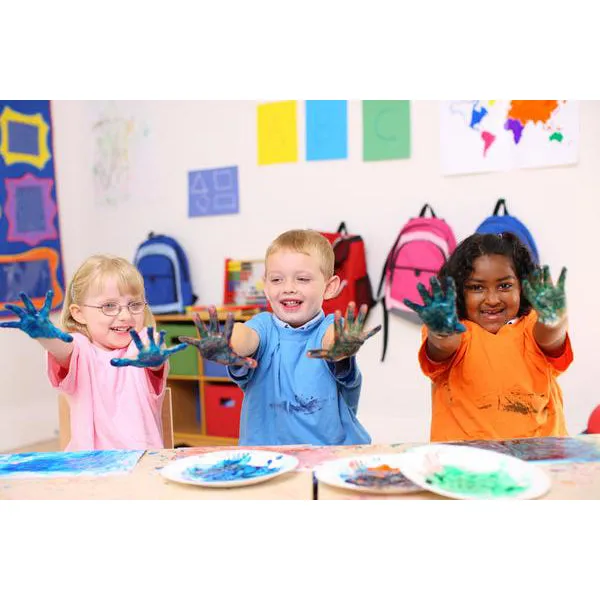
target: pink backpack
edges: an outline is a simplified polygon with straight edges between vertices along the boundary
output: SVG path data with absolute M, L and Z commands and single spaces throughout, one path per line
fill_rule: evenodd
M 392 312 L 413 321 L 419 322 L 417 315 L 402 302 L 407 299 L 422 305 L 422 299 L 417 289 L 417 284 L 422 283 L 430 291 L 429 279 L 436 274 L 456 247 L 456 239 L 450 227 L 444 220 L 437 217 L 429 204 L 425 204 L 418 217 L 412 218 L 404 225 L 387 257 L 382 274 L 377 295 L 382 300 L 384 311 L 383 344 L 382 362 L 384 360 L 387 348 L 388 332 L 388 311 Z M 424 216 L 428 207 L 431 213 L 430 217 Z

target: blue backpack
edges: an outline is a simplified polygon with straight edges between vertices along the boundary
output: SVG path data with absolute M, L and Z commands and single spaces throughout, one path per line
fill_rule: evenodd
M 475 232 L 479 234 L 496 234 L 505 232 L 509 232 L 515 234 L 529 250 L 534 261 L 539 265 L 539 254 L 533 236 L 525 225 L 515 217 L 509 214 L 507 209 L 505 200 L 500 198 L 497 202 L 492 216 L 485 219 L 479 226 Z M 499 212 L 502 206 L 504 212 L 501 216 Z
M 194 304 L 197 298 L 193 293 L 190 278 L 189 266 L 186 254 L 181 247 L 173 238 L 162 235 L 156 235 L 151 231 L 147 240 L 140 244 L 135 254 L 134 263 L 144 280 L 146 299 L 151 310 L 155 314 L 178 313 L 185 313 L 185 307 Z

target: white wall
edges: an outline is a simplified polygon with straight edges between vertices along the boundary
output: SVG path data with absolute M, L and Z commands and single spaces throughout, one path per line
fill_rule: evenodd
M 257 166 L 256 101 L 119 102 L 122 116 L 139 115 L 138 124 L 147 124 L 149 133 L 131 153 L 131 197 L 115 206 L 95 202 L 92 173 L 92 117 L 102 103 L 53 101 L 54 144 L 64 260 L 67 279 L 85 257 L 94 252 L 112 252 L 129 258 L 150 229 L 177 237 L 189 254 L 193 283 L 202 304 L 222 302 L 223 264 L 224 257 L 261 258 L 270 240 L 285 229 L 303 227 L 334 230 L 342 219 L 366 240 L 370 276 L 376 287 L 385 257 L 401 225 L 428 201 L 452 226 L 458 239 L 465 237 L 489 214 L 498 196 L 507 197 L 510 210 L 530 227 L 544 260 L 556 274 L 562 265 L 570 267 L 567 280 L 571 331 L 576 361 L 561 379 L 570 433 L 582 431 L 590 411 L 600 400 L 595 390 L 596 346 L 600 336 L 600 321 L 596 310 L 598 291 L 595 243 L 598 239 L 600 171 L 600 102 L 581 102 L 581 152 L 578 166 L 442 178 L 439 165 L 439 119 L 437 102 L 417 101 L 412 103 L 412 159 L 367 163 L 362 162 L 361 104 L 357 100 L 349 103 L 349 160 L 312 162 L 266 166 Z M 365 378 L 359 415 L 376 442 L 427 440 L 430 414 L 429 384 L 418 369 L 416 354 L 420 339 L 420 328 L 391 316 L 390 344 L 385 364 L 380 362 L 381 336 L 370 339 L 358 357 Z M 56 395 L 46 381 L 41 348 L 17 331 L 4 331 L 0 337 L 0 372 L 6 393 L 0 398 L 0 450 L 52 437 L 57 426 Z M 194 169 L 239 165 L 240 214 L 187 219 L 187 172 Z M 298 111 L 300 158 L 304 153 L 303 104 Z M 370 316 L 371 327 L 382 320 L 379 307 Z

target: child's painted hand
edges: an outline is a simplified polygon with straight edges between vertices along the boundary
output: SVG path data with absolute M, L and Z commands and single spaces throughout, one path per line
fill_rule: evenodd
M 179 337 L 179 341 L 195 346 L 198 350 L 203 358 L 212 361 L 229 366 L 245 366 L 249 368 L 257 368 L 257 361 L 250 357 L 244 357 L 240 356 L 233 351 L 230 340 L 233 331 L 234 321 L 233 314 L 229 313 L 223 330 L 221 331 L 219 325 L 216 308 L 211 305 L 208 310 L 209 314 L 209 322 L 208 329 L 198 315 L 194 315 L 194 322 L 198 331 L 200 340 L 184 336 Z
M 73 337 L 69 334 L 62 331 L 53 325 L 49 319 L 49 315 L 52 304 L 53 293 L 50 289 L 46 294 L 44 304 L 40 311 L 38 312 L 29 297 L 23 291 L 19 295 L 24 305 L 24 308 L 11 304 L 5 304 L 6 308 L 12 311 L 19 317 L 19 321 L 4 322 L 0 323 L 0 327 L 5 328 L 19 328 L 32 338 L 59 339 L 67 343 L 73 341 Z
M 546 325 L 552 326 L 558 324 L 562 319 L 566 312 L 566 305 L 565 282 L 567 269 L 563 267 L 558 280 L 556 286 L 553 285 L 548 266 L 544 266 L 541 273 L 537 269 L 529 280 L 522 281 L 522 287 L 526 297 L 538 315 L 538 321 Z
M 155 368 L 160 366 L 168 360 L 169 356 L 186 348 L 188 344 L 180 344 L 168 349 L 164 345 L 164 339 L 166 332 L 163 330 L 159 332 L 159 341 L 157 343 L 154 337 L 154 327 L 147 327 L 148 339 L 148 346 L 144 347 L 143 343 L 138 333 L 134 330 L 130 330 L 130 335 L 139 351 L 138 357 L 134 359 L 122 358 L 114 358 L 110 361 L 112 366 L 121 367 L 132 366 L 142 368 Z
M 462 333 L 466 331 L 465 326 L 460 323 L 456 312 L 456 289 L 454 281 L 451 277 L 446 278 L 447 289 L 445 295 L 436 276 L 430 278 L 432 292 L 431 296 L 425 286 L 420 283 L 416 285 L 424 303 L 423 307 L 409 300 L 404 300 L 404 304 L 416 312 L 431 332 L 441 335 L 450 335 L 458 333 Z
M 309 350 L 306 355 L 310 358 L 321 358 L 333 362 L 337 362 L 355 355 L 366 340 L 373 336 L 381 329 L 380 325 L 366 332 L 363 331 L 364 324 L 368 310 L 368 306 L 364 303 L 360 309 L 357 317 L 355 319 L 355 310 L 356 306 L 354 302 L 350 302 L 348 306 L 344 323 L 342 325 L 341 312 L 336 310 L 334 321 L 334 338 L 333 345 L 327 350 L 322 348 L 320 349 Z

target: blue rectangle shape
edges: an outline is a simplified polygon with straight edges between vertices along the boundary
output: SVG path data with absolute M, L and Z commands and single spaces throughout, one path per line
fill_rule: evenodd
M 38 127 L 33 125 L 14 121 L 8 121 L 8 128 L 9 132 L 8 141 L 9 151 L 12 153 L 20 153 L 34 156 L 39 153 L 39 134 Z
M 194 171 L 188 172 L 188 193 L 189 197 L 188 212 L 189 217 L 239 213 L 239 207 L 238 166 L 218 168 Z
M 306 160 L 320 160 L 343 159 L 347 158 L 347 100 L 307 100 L 305 104 L 306 122 Z
M 228 377 L 227 367 L 219 363 L 214 362 L 203 359 L 203 370 L 204 376 L 217 377 Z

